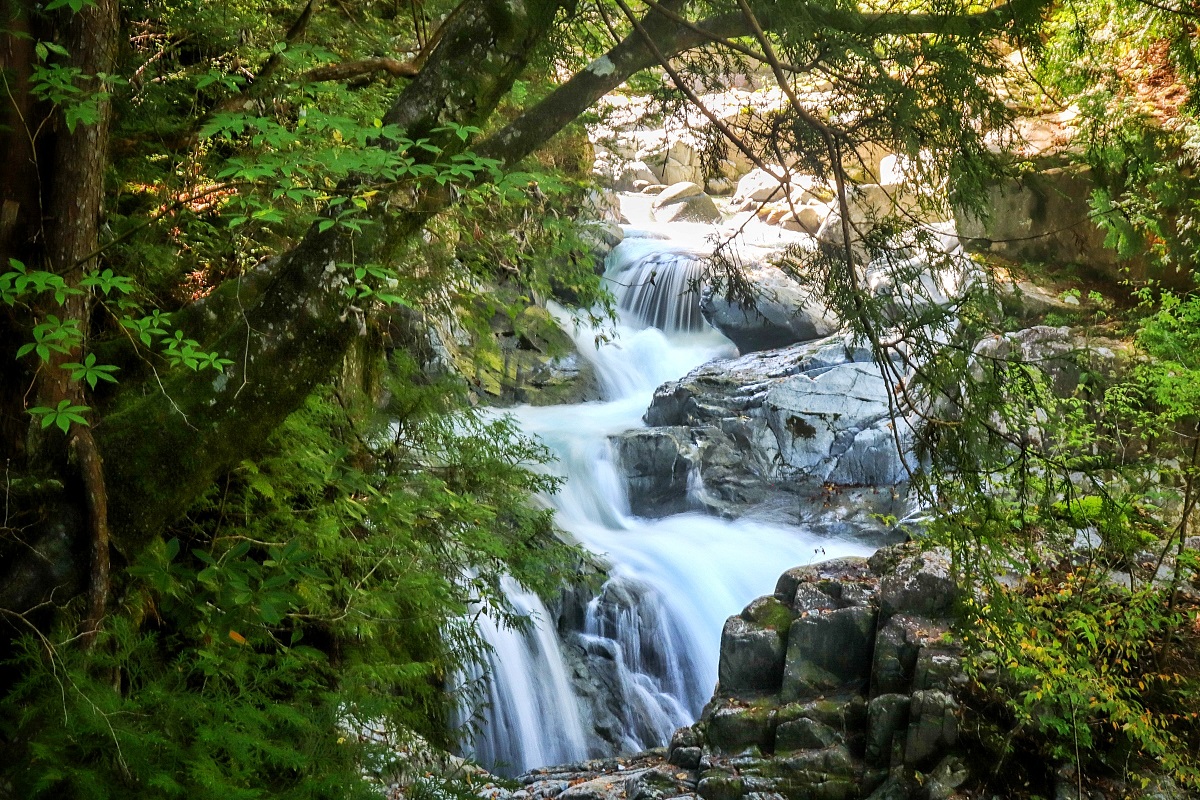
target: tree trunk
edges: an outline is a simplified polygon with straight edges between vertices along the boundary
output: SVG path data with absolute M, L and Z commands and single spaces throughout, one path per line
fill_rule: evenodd
M 343 294 L 339 263 L 369 260 L 389 241 L 416 234 L 429 216 L 425 207 L 397 211 L 394 207 L 375 211 L 378 231 L 359 235 L 335 225 L 322 232 L 315 225 L 295 248 L 278 259 L 257 298 L 234 318 L 217 321 L 224 329 L 206 346 L 235 361 L 222 375 L 178 371 L 163 383 L 163 391 L 153 382 L 123 394 L 96 432 L 110 484 L 109 507 L 115 544 L 131 556 L 168 521 L 183 513 L 218 475 L 254 453 L 283 419 L 297 408 L 318 384 L 328 378 L 364 325 L 360 313 Z M 551 26 L 560 3 L 556 0 L 513 3 L 502 0 L 468 0 L 451 21 L 418 76 L 409 83 L 386 115 L 385 122 L 403 127 L 410 139 L 425 137 L 449 154 L 466 147 L 459 137 L 440 128 L 449 124 L 482 125 L 508 91 Z M 222 295 L 237 293 L 237 285 L 223 287 Z

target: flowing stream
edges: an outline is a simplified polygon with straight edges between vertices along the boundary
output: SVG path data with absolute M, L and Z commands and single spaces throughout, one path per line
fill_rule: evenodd
M 608 436 L 640 426 L 655 388 L 714 358 L 737 354 L 730 342 L 702 321 L 697 308 L 695 250 L 679 242 L 643 237 L 634 231 L 609 257 L 607 273 L 622 312 L 615 342 L 596 348 L 594 330 L 575 330 L 580 351 L 595 365 L 605 400 L 599 403 L 513 409 L 525 431 L 540 437 L 560 459 L 551 468 L 567 479 L 563 490 L 546 500 L 556 508 L 558 524 L 609 565 L 607 583 L 567 624 L 559 623 L 539 599 L 513 582 L 505 588 L 516 607 L 533 615 L 537 624 L 527 633 L 500 628 L 481 617 L 482 630 L 494 650 L 490 660 L 489 705 L 468 749 L 481 763 L 502 774 L 663 745 L 676 727 L 692 723 L 712 694 L 717 677 L 720 636 L 725 619 L 754 598 L 771 591 L 778 575 L 789 567 L 843 555 L 866 555 L 873 549 L 864 543 L 820 538 L 802 528 L 687 513 L 652 519 L 631 516 L 622 481 L 610 451 Z

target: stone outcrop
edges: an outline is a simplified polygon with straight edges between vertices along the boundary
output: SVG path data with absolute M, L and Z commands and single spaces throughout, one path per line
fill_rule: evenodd
M 680 181 L 673 184 L 657 195 L 652 205 L 656 220 L 660 222 L 688 222 L 711 223 L 719 222 L 722 217 L 714 202 L 696 182 Z
M 618 463 L 626 480 L 628 495 L 632 513 L 642 516 L 659 516 L 685 510 L 688 478 L 697 456 L 688 428 L 683 427 L 664 427 L 652 429 L 634 429 L 613 437 Z
M 705 800 L 736 800 L 772 796 L 821 799 L 946 797 L 968 777 L 956 750 L 960 737 L 960 703 L 955 693 L 964 683 L 958 645 L 950 635 L 946 616 L 957 591 L 944 554 L 903 546 L 882 551 L 870 560 L 849 557 L 789 571 L 779 578 L 774 595 L 756 600 L 727 624 L 722 638 L 720 685 L 698 724 L 675 735 L 667 759 L 681 768 L 697 769 L 697 793 Z M 911 780 L 917 771 L 938 776 L 940 787 L 934 795 Z
M 1116 265 L 1115 252 L 1104 247 L 1104 234 L 1091 216 L 1090 197 L 1095 185 L 1089 170 L 1082 166 L 1073 166 L 1063 161 L 1057 165 L 995 184 L 988 189 L 984 216 L 976 217 L 961 209 L 955 211 L 958 230 L 970 249 L 991 252 L 1014 261 L 1040 261 L 1062 263 L 1080 263 L 1102 272 L 1114 270 Z
M 635 505 L 686 505 L 733 516 L 779 489 L 799 492 L 827 486 L 890 487 L 907 481 L 911 432 L 903 419 L 892 422 L 885 384 L 867 349 L 853 346 L 841 335 L 776 350 L 712 362 L 658 388 L 645 418 L 649 428 L 613 437 L 619 462 L 631 469 L 630 493 Z M 669 474 L 656 471 L 669 466 Z

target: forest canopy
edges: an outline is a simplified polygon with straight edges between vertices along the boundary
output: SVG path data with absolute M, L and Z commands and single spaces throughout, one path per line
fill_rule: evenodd
M 1001 147 L 1021 107 L 1002 89 L 1016 62 L 1043 102 L 1080 108 L 1086 159 L 1101 178 L 1095 206 L 1120 254 L 1148 260 L 1148 275 L 1183 275 L 1171 291 L 1146 281 L 1143 345 L 1175 372 L 1146 369 L 1122 406 L 1108 406 L 1119 439 L 1134 425 L 1150 457 L 1169 459 L 1185 496 L 1170 541 L 1190 533 L 1200 399 L 1195 396 L 1193 269 L 1197 252 L 1194 94 L 1168 106 L 1142 95 L 1130 59 L 1149 48 L 1189 88 L 1197 75 L 1195 9 L 1147 2 L 770 2 L 487 0 L 347 0 L 343 2 L 8 0 L 4 7 L 0 152 L 0 456 L 5 462 L 5 515 L 0 532 L 0 608 L 4 621 L 4 777 L 16 796 L 41 796 L 346 797 L 371 794 L 361 777 L 371 746 L 338 738 L 347 718 L 380 719 L 450 748 L 448 676 L 481 652 L 467 609 L 507 610 L 498 582 L 506 574 L 549 596 L 585 556 L 555 536 L 551 516 L 528 500 L 554 483 L 533 468 L 548 455 L 506 421 L 482 416 L 467 403 L 467 376 L 431 372 L 422 329 L 450 317 L 478 330 L 546 296 L 600 315 L 606 302 L 583 223 L 596 213 L 586 133 L 601 97 L 629 82 L 649 88 L 667 111 L 689 105 L 711 118 L 714 159 L 735 151 L 764 169 L 799 157 L 795 170 L 830 181 L 841 204 L 842 236 L 804 269 L 885 365 L 891 313 L 866 303 L 854 254 L 898 233 L 853 231 L 845 196 L 861 153 L 871 146 L 908 157 L 932 204 L 979 209 L 995 177 L 1016 168 Z M 993 492 L 1013 444 L 984 413 L 979 424 L 936 428 L 945 466 L 926 481 L 981 475 L 959 493 L 943 492 L 954 528 L 990 542 L 1064 516 L 1064 507 Z M 787 101 L 734 129 L 704 110 L 701 94 L 728 75 L 752 69 L 771 76 Z M 1056 499 L 1085 463 L 1023 450 L 1018 469 Z M 964 353 L 929 351 L 926 370 L 936 394 L 970 371 Z M 1178 756 L 1174 729 L 1139 739 Z M 998 378 L 992 388 L 1010 410 L 1017 381 Z M 1083 429 L 1087 410 L 1073 404 L 1059 416 Z M 1099 492 L 1132 520 L 1149 512 Z M 803 94 L 818 82 L 830 91 L 818 109 Z M 947 319 L 922 319 L 917 326 L 935 332 Z M 718 279 L 739 292 L 736 270 Z

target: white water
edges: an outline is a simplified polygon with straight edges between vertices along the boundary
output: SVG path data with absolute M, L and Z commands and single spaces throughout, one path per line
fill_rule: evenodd
M 611 753 L 630 752 L 665 743 L 674 728 L 693 722 L 716 684 L 721 629 L 726 618 L 754 598 L 772 591 L 778 575 L 789 567 L 844 555 L 866 555 L 873 549 L 864 544 L 818 537 L 801 528 L 746 521 L 733 522 L 695 513 L 649 519 L 631 516 L 621 479 L 612 459 L 607 436 L 644 425 L 641 420 L 656 387 L 714 358 L 736 354 L 732 345 L 693 313 L 697 294 L 686 290 L 696 263 L 688 248 L 665 241 L 630 237 L 610 255 L 608 274 L 624 314 L 615 343 L 594 348 L 594 330 L 576 330 L 580 350 L 595 365 L 606 401 L 567 406 L 517 408 L 513 412 L 526 432 L 539 436 L 560 459 L 552 468 L 567 479 L 564 489 L 548 501 L 556 508 L 558 524 L 610 564 L 608 583 L 587 608 L 583 630 L 571 635 L 600 669 L 610 670 L 619 733 L 606 741 L 598 735 L 588 707 L 574 694 L 550 615 L 538 599 L 514 584 L 508 594 L 520 610 L 534 614 L 536 629 L 525 634 L 483 623 L 482 631 L 495 650 L 489 666 L 491 707 L 470 751 L 481 763 L 509 773 Z M 654 292 L 646 285 L 650 272 L 655 273 Z M 668 332 L 646 325 L 657 322 Z

